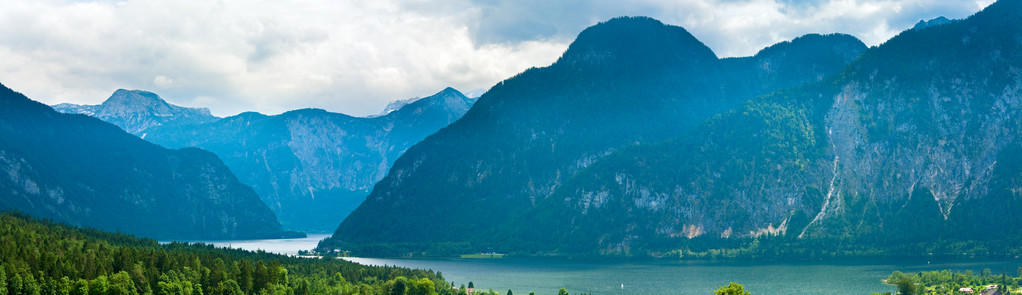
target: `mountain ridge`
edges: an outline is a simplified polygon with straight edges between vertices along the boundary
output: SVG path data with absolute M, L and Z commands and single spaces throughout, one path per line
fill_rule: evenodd
M 569 251 L 623 255 L 632 251 L 669 251 L 678 249 L 648 246 L 657 243 L 683 245 L 685 238 L 773 238 L 788 241 L 788 256 L 847 251 L 885 253 L 876 249 L 897 249 L 907 255 L 950 255 L 1018 252 L 1005 242 L 1020 237 L 1013 209 L 1021 205 L 1017 200 L 1020 181 L 1015 167 L 1006 166 L 1017 162 L 1022 98 L 1019 89 L 1022 44 L 1015 41 L 1022 33 L 1013 23 L 1022 13 L 1019 2 L 999 1 L 969 18 L 921 30 L 911 29 L 865 52 L 838 75 L 820 83 L 780 91 L 747 102 L 739 108 L 711 119 L 691 134 L 662 143 L 637 147 L 606 157 L 578 175 L 547 200 L 555 210 L 535 210 L 527 218 L 554 222 L 541 225 L 551 230 L 520 234 L 542 242 L 573 240 Z M 815 240 L 829 240 L 845 246 L 806 249 Z M 570 219 L 555 219 L 557 215 L 574 216 Z
M 272 116 L 255 113 L 245 113 L 202 124 L 157 127 L 150 130 L 146 139 L 167 147 L 201 147 L 220 155 L 243 182 L 253 187 L 267 205 L 278 215 L 286 228 L 310 231 L 330 231 L 360 203 L 376 181 L 383 177 L 394 160 L 408 147 L 460 117 L 475 101 L 449 87 L 431 96 L 419 99 L 385 115 L 376 117 L 358 117 L 316 109 L 299 109 Z
M 942 16 L 928 20 L 921 20 L 913 26 L 912 30 L 919 30 L 934 26 L 946 24 L 955 21 Z
M 767 56 L 720 59 L 682 28 L 664 25 L 652 18 L 615 18 L 586 29 L 558 61 L 548 67 L 530 69 L 494 85 L 461 119 L 413 146 L 397 160 L 387 176 L 377 184 L 365 202 L 346 219 L 331 238 L 321 243 L 320 248 L 353 247 L 367 253 L 384 253 L 406 245 L 431 249 L 471 245 L 470 237 L 485 237 L 503 241 L 507 247 L 528 242 L 517 237 L 504 235 L 528 209 L 539 205 L 572 175 L 604 157 L 630 145 L 661 141 L 683 134 L 709 117 L 737 106 L 743 101 L 777 89 L 815 81 L 838 72 L 866 48 L 859 40 L 846 35 L 828 35 L 820 37 L 833 42 L 819 55 L 828 61 L 805 71 L 787 71 L 798 75 L 787 79 L 769 80 L 771 68 L 756 64 L 767 60 Z M 777 68 L 800 67 L 799 58 L 807 52 L 793 52 L 776 61 Z M 627 36 L 642 43 L 593 40 L 600 36 Z M 372 222 L 387 212 L 404 212 L 387 223 Z M 476 242 L 476 246 L 502 250 L 500 244 Z M 487 218 L 472 218 L 470 213 L 485 210 Z M 813 36 L 796 41 L 799 46 L 812 43 Z
M 0 177 L 0 189 L 9 192 L 8 196 L 0 199 L 0 209 L 16 209 L 40 218 L 49 218 L 80 226 L 89 226 L 112 231 L 120 231 L 162 239 L 216 239 L 293 237 L 301 234 L 283 232 L 275 217 L 250 188 L 240 183 L 214 154 L 197 149 L 167 150 L 127 133 L 116 126 L 85 115 L 62 114 L 43 104 L 32 100 L 0 84 L 0 169 L 6 177 Z
M 109 122 L 120 127 L 126 131 L 135 135 L 144 136 L 145 131 L 151 128 L 163 125 L 177 125 L 206 123 L 220 119 L 212 114 L 208 108 L 193 108 L 177 106 L 167 102 L 156 94 L 149 91 L 117 89 L 109 98 L 99 105 L 80 105 L 65 103 L 50 106 L 61 113 L 85 114 Z

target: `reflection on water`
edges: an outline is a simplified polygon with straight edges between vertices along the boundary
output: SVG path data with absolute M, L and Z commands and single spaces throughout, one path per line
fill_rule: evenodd
M 317 246 L 318 242 L 330 236 L 329 234 L 308 234 L 306 238 L 284 239 L 245 240 L 222 240 L 186 241 L 189 242 L 200 242 L 208 244 L 212 244 L 218 247 L 227 247 L 254 251 L 261 250 L 272 253 L 290 255 L 297 255 L 299 250 L 311 250 Z

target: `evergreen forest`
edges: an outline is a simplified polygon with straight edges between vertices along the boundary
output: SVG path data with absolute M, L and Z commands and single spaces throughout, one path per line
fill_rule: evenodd
M 439 272 L 395 267 L 365 266 L 333 258 L 305 258 L 216 247 L 204 244 L 172 243 L 160 244 L 156 240 L 69 226 L 46 220 L 37 220 L 20 213 L 0 213 L 0 295 L 17 294 L 185 294 L 189 295 L 216 294 L 454 294 Z

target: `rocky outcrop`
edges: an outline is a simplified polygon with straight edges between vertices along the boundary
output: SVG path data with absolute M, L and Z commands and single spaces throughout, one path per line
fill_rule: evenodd
M 1019 236 L 1017 217 L 1020 176 L 1015 168 L 1022 120 L 1022 56 L 1004 52 L 1020 52 L 1022 31 L 1013 23 L 1022 13 L 1019 2 L 999 1 L 971 18 L 921 30 L 910 30 L 865 53 L 840 74 L 816 84 L 785 90 L 749 101 L 737 109 L 711 119 L 690 134 L 665 142 L 633 147 L 611 154 L 577 174 L 551 197 L 548 206 L 559 209 L 549 215 L 574 216 L 552 225 L 550 233 L 533 237 L 544 241 L 571 240 L 582 249 L 620 253 L 636 240 L 651 241 L 681 237 L 709 236 L 715 238 L 757 237 L 766 234 L 802 239 L 847 239 L 850 244 L 886 245 L 935 241 L 977 241 L 1010 238 Z

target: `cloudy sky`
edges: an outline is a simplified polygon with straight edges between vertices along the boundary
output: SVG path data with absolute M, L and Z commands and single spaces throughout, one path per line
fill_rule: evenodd
M 920 20 L 943 16 L 962 19 L 989 5 L 993 0 L 572 0 L 461 0 L 439 1 L 417 0 L 306 0 L 288 1 L 218 0 L 65 1 L 57 0 L 2 0 L 0 4 L 0 83 L 47 104 L 63 102 L 98 104 L 118 88 L 151 90 L 174 104 L 208 107 L 220 117 L 250 110 L 274 114 L 293 109 L 313 107 L 355 115 L 377 114 L 390 100 L 431 95 L 449 85 L 463 91 L 482 90 L 529 67 L 550 65 L 567 47 L 573 38 L 584 28 L 615 16 L 643 15 L 686 28 L 721 56 L 750 56 L 763 47 L 809 33 L 848 33 L 876 46 Z

